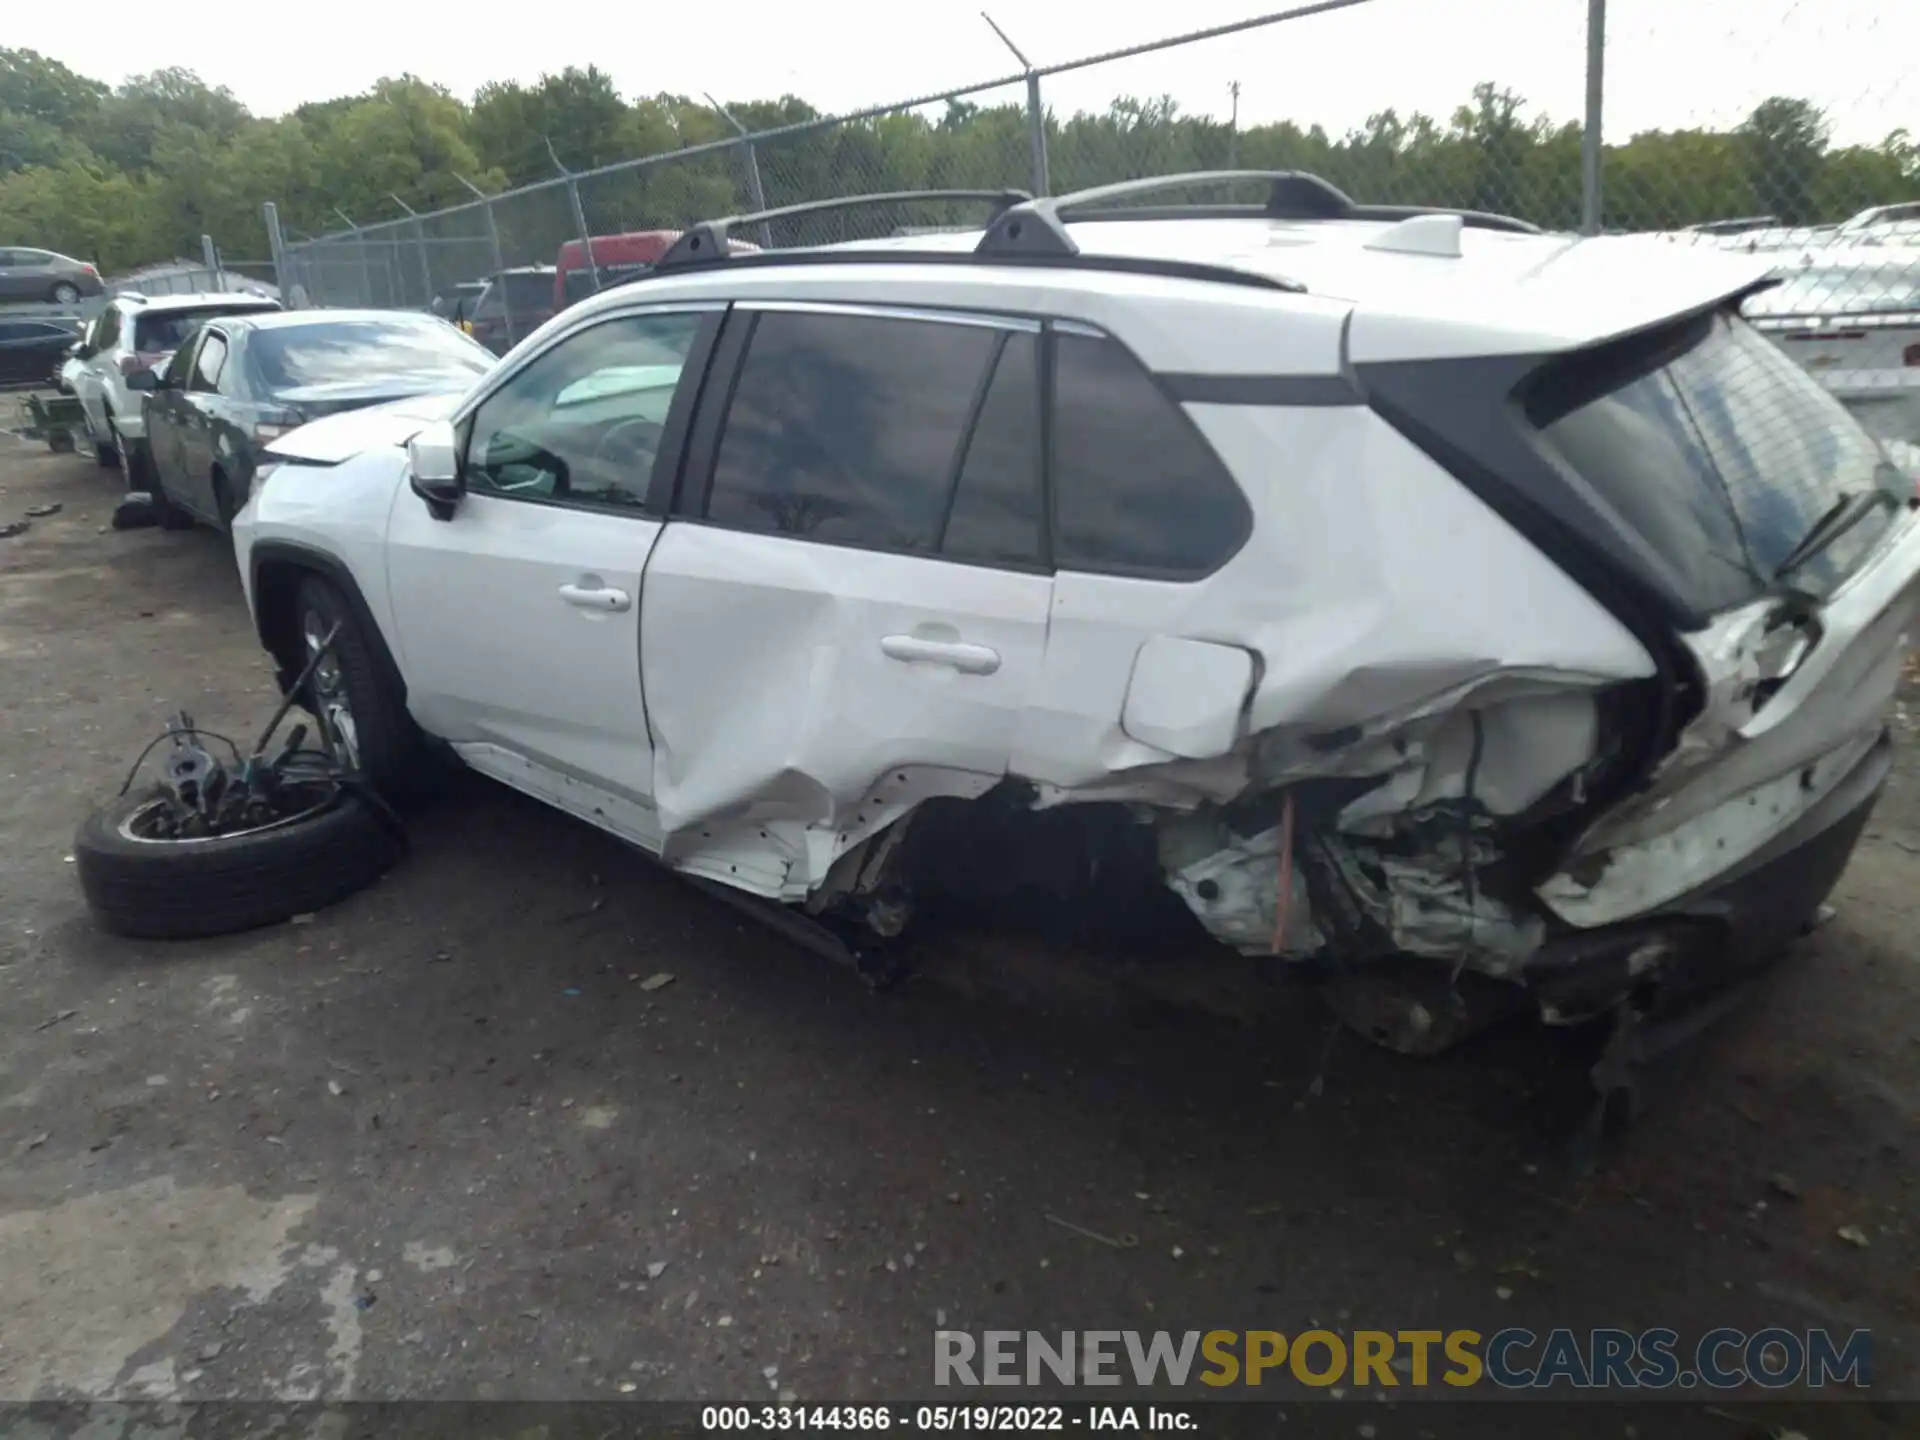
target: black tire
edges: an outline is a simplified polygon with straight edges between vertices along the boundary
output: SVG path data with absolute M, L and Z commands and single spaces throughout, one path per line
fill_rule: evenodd
M 96 462 L 102 468 L 110 468 L 118 463 L 118 452 L 112 441 L 116 434 L 109 409 L 106 418 L 108 439 L 104 441 L 96 436 L 88 425 L 88 436 L 93 446 Z
M 336 585 L 319 575 L 303 577 L 295 601 L 295 640 L 301 649 L 293 658 L 295 672 L 307 662 L 307 633 L 324 636 L 337 621 L 340 627 L 331 652 L 337 663 L 337 679 L 352 719 L 358 773 L 380 793 L 397 798 L 415 798 L 432 790 L 438 773 L 421 734 L 408 713 L 403 699 L 385 679 L 369 639 Z M 300 701 L 326 726 L 322 676 L 315 675 Z M 329 727 L 337 746 L 342 739 Z
M 404 846 L 392 823 L 357 795 L 344 791 L 318 813 L 272 829 L 198 841 L 142 841 L 123 833 L 122 823 L 153 798 L 151 791 L 122 797 L 86 818 L 74 842 L 75 860 L 86 901 L 97 922 L 109 932 L 133 938 L 180 939 L 228 934 L 268 925 L 330 905 L 370 884 L 392 865 Z
M 158 466 L 149 452 L 140 451 L 137 459 L 130 462 L 130 473 L 138 479 L 130 484 L 132 489 L 144 489 L 150 496 L 155 516 L 162 528 L 170 530 L 190 529 L 194 523 L 192 515 L 170 499 L 165 491 Z
M 77 303 L 80 298 L 80 292 L 78 288 L 69 282 L 59 282 L 54 285 L 50 292 L 50 299 L 53 304 L 71 305 Z

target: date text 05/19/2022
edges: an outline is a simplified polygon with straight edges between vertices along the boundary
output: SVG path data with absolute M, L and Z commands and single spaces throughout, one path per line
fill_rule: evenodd
M 1191 1432 L 1199 1427 L 1191 1410 L 1175 1407 L 1120 1405 L 838 1405 L 771 1404 L 705 1406 L 700 1414 L 702 1431 L 815 1433 L 828 1430 L 883 1432 L 896 1429 L 913 1433 L 975 1432 L 1092 1432 L 1115 1431 Z

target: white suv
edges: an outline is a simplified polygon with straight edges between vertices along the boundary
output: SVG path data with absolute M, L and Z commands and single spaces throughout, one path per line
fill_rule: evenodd
M 1779 949 L 1816 911 L 1845 864 L 1890 765 L 1886 727 L 1920 569 L 1911 487 L 1838 405 L 1738 317 L 1766 262 L 1635 239 L 1548 236 L 1507 218 L 1359 206 L 1313 176 L 1271 175 L 1264 204 L 1121 209 L 1192 176 L 1039 201 L 1004 196 L 986 230 L 727 257 L 725 221 L 693 228 L 646 278 L 594 296 L 538 329 L 469 393 L 319 421 L 284 438 L 233 531 L 255 622 L 286 683 L 336 621 L 342 633 L 305 699 L 377 784 L 404 786 L 433 747 L 631 842 L 683 873 L 790 907 L 790 921 L 847 937 L 897 934 L 913 903 L 959 874 L 1042 866 L 1166 883 L 1219 942 L 1313 967 L 1349 1019 L 1401 1049 L 1433 1051 L 1467 1029 L 1485 996 L 1530 997 L 1554 1021 L 1630 1011 L 1640 1025 Z
M 251 313 L 282 308 L 278 301 L 222 292 L 151 297 L 129 294 L 112 297 L 89 325 L 72 371 L 63 370 L 82 406 L 88 436 L 102 466 L 121 463 L 131 485 L 144 484 L 146 462 L 143 392 L 129 388 L 127 379 L 144 370 L 162 368 L 187 335 L 210 316 Z

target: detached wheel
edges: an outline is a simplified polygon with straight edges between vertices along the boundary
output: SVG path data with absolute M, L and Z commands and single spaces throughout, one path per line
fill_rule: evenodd
M 316 785 L 305 808 L 294 805 L 282 818 L 252 829 L 204 839 L 165 839 L 157 822 L 166 802 L 154 790 L 121 798 L 92 814 L 80 827 L 73 851 L 84 896 L 98 924 L 112 933 L 135 938 L 170 939 L 207 937 L 252 929 L 325 907 L 367 886 L 395 863 L 404 842 L 389 823 L 354 793 Z
M 371 642 L 337 587 L 326 578 L 311 575 L 301 580 L 296 599 L 301 666 L 319 651 L 328 634 L 339 626 L 332 648 L 315 670 L 301 700 L 325 729 L 349 770 L 358 774 L 381 793 L 403 799 L 419 795 L 431 788 L 435 770 L 420 731 L 375 661 Z

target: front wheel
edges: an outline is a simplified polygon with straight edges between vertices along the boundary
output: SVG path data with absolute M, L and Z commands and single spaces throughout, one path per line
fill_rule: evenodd
M 141 477 L 132 488 L 143 489 L 150 497 L 154 514 L 163 528 L 171 530 L 184 530 L 192 527 L 194 517 L 167 496 L 158 465 L 149 453 L 143 453 L 131 462 L 133 471 Z
M 397 797 L 416 796 L 431 787 L 431 757 L 403 702 L 377 665 L 373 643 L 335 584 L 314 574 L 301 581 L 296 600 L 299 646 L 295 671 L 320 652 L 329 633 L 334 634 L 333 644 L 315 669 L 300 700 L 317 719 L 348 769 L 364 777 L 377 791 Z

